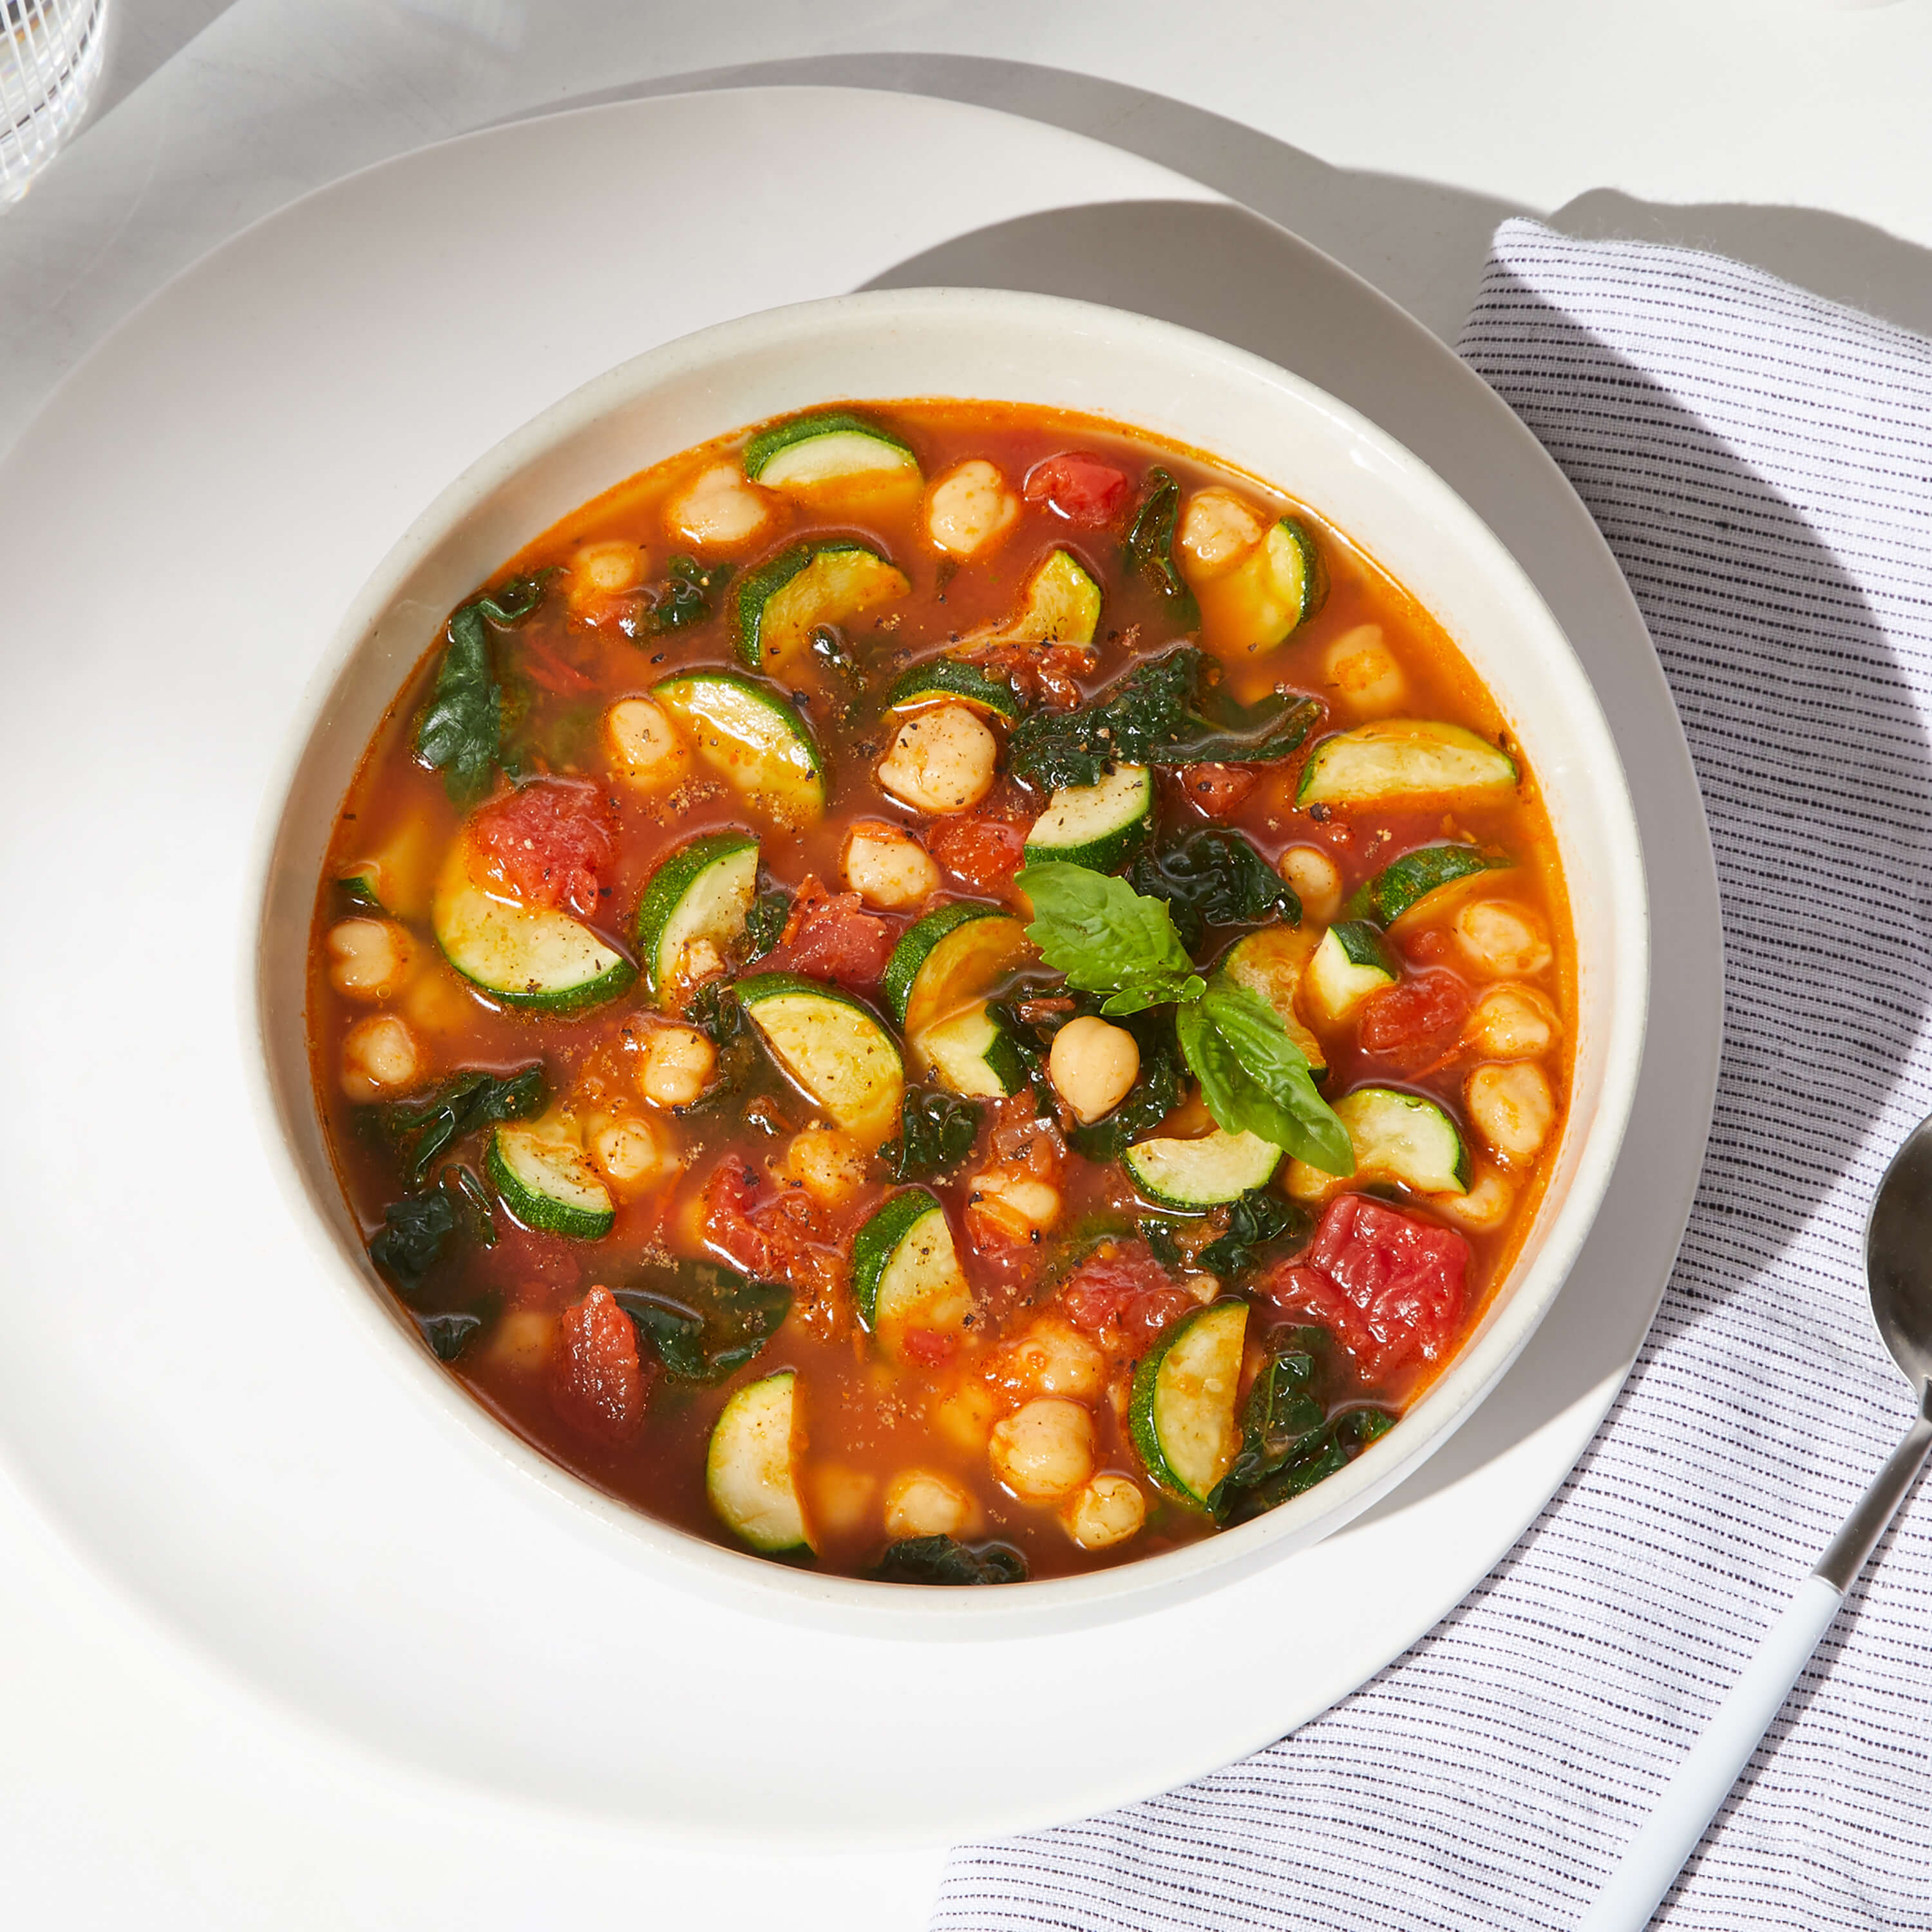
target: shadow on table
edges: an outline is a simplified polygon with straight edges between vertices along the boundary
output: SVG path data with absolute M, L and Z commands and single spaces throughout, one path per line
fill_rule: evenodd
M 1375 285 L 1446 341 L 1455 341 L 1473 300 L 1493 229 L 1510 215 L 1535 215 L 1564 232 L 1588 238 L 1633 238 L 1705 249 L 1748 262 L 1829 298 L 1932 334 L 1932 253 L 1852 218 L 1801 206 L 1652 204 L 1608 190 L 1592 190 L 1552 212 L 1424 179 L 1337 168 L 1258 130 L 1181 101 L 1102 78 L 999 59 L 926 52 L 866 52 L 736 64 L 619 87 L 531 111 L 712 88 L 762 85 L 843 86 L 926 94 L 1010 112 L 1103 142 L 1184 174 L 1288 227 Z

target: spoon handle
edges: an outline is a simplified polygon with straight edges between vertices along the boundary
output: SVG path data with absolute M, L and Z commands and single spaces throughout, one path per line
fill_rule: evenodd
M 1918 1418 L 1784 1612 L 1664 1790 L 1605 1888 L 1578 1923 L 1577 1932 L 1642 1932 L 1776 1717 L 1859 1570 L 1932 1451 L 1932 1384 L 1927 1384 Z

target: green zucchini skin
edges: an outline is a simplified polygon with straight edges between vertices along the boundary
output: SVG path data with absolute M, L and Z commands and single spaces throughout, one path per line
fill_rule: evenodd
M 1511 756 L 1467 728 L 1442 721 L 1395 718 L 1380 720 L 1332 735 L 1318 743 L 1304 767 L 1298 788 L 1297 804 L 1364 806 L 1406 801 L 1478 803 L 1501 801 L 1514 790 L 1521 774 Z
M 1136 1369 L 1129 1406 L 1129 1430 L 1148 1474 L 1166 1493 L 1194 1508 L 1207 1509 L 1232 1462 L 1239 1438 L 1235 1414 L 1249 1306 L 1237 1298 L 1224 1298 L 1185 1316 L 1169 1328 Z M 1212 1385 L 1194 1387 L 1196 1370 L 1207 1370 Z
M 493 1130 L 484 1153 L 485 1172 L 499 1198 L 518 1220 L 533 1230 L 584 1240 L 596 1240 L 608 1232 L 614 1221 L 615 1209 L 608 1191 L 589 1172 L 580 1151 L 562 1142 L 548 1142 L 528 1128 L 500 1124 Z
M 908 469 L 915 477 L 920 473 L 916 454 L 903 439 L 874 420 L 850 411 L 817 411 L 796 416 L 770 427 L 752 437 L 746 447 L 742 462 L 747 479 L 754 482 L 766 480 L 778 457 L 804 445 L 832 437 L 859 437 L 880 447 L 880 452 L 895 452 L 902 460 L 898 467 Z M 895 466 L 883 460 L 874 466 L 884 472 Z
M 1121 764 L 1093 786 L 1064 788 L 1052 793 L 1046 810 L 1032 828 L 1023 850 L 1026 864 L 1060 861 L 1108 873 L 1130 860 L 1153 834 L 1156 793 L 1150 767 Z
M 811 1533 L 797 1491 L 795 1472 L 797 1394 L 796 1372 L 787 1368 L 745 1385 L 730 1396 L 713 1426 L 706 1454 L 706 1498 L 719 1520 L 752 1548 L 766 1556 L 809 1556 L 813 1550 Z
M 902 675 L 890 688 L 886 700 L 888 709 L 901 710 L 929 703 L 964 702 L 993 717 L 1011 722 L 1021 716 L 1024 706 L 1008 681 L 992 678 L 975 666 L 941 656 L 915 666 Z
M 938 908 L 917 920 L 902 937 L 892 954 L 880 984 L 880 995 L 896 1024 L 905 1027 L 922 974 L 944 970 L 947 956 L 957 948 L 941 949 L 943 943 L 963 928 L 988 920 L 1004 922 L 998 937 L 1006 938 L 1004 927 L 1024 930 L 1006 908 L 974 902 L 962 902 Z
M 796 648 L 802 634 L 820 623 L 838 623 L 867 608 L 908 595 L 910 583 L 884 554 L 870 544 L 853 538 L 841 538 L 795 542 L 741 578 L 732 596 L 731 625 L 736 653 L 748 670 L 767 669 L 770 661 Z M 798 610 L 787 608 L 798 596 L 801 580 L 824 579 Z
M 830 785 L 825 758 L 808 723 L 776 688 L 732 670 L 706 668 L 665 677 L 652 688 L 650 696 L 682 724 L 697 731 L 698 758 L 742 795 L 776 806 L 783 815 L 797 822 L 810 822 L 823 815 Z
M 1269 1181 L 1280 1164 L 1283 1150 L 1252 1134 L 1218 1128 L 1208 1136 L 1190 1140 L 1156 1138 L 1131 1144 L 1121 1159 L 1127 1174 L 1137 1190 L 1156 1204 L 1195 1214 L 1236 1200 Z
M 1485 855 L 1479 848 L 1465 844 L 1444 842 L 1417 849 L 1395 860 L 1356 890 L 1344 910 L 1352 920 L 1372 920 L 1386 927 L 1418 907 L 1431 892 L 1491 871 L 1508 868 L 1511 862 L 1508 858 Z
M 924 1187 L 913 1186 L 894 1192 L 868 1219 L 854 1238 L 852 1273 L 854 1304 L 860 1321 L 890 1354 L 896 1353 L 900 1336 L 909 1326 L 957 1333 L 972 1310 L 972 1295 L 959 1263 L 949 1221 L 938 1198 Z
M 755 895 L 760 842 L 752 833 L 730 830 L 704 836 L 677 850 L 654 872 L 640 901 L 634 923 L 634 941 L 650 994 L 662 1002 L 676 986 L 676 968 L 686 946 L 698 938 L 709 939 L 722 950 L 743 932 L 745 917 Z
M 581 923 L 560 911 L 510 904 L 484 893 L 469 880 L 459 858 L 450 865 L 434 896 L 431 931 L 446 962 L 458 974 L 500 1003 L 514 1009 L 560 1016 L 586 1010 L 621 994 L 638 976 L 635 965 Z
M 844 1129 L 882 1139 L 897 1115 L 904 1088 L 903 1057 L 898 1043 L 880 1018 L 864 1001 L 837 988 L 792 974 L 758 974 L 737 982 L 739 1004 L 782 1069 Z

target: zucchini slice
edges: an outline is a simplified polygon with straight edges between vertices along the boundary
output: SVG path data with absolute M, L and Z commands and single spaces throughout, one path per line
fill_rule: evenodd
M 799 712 L 777 691 L 734 671 L 706 668 L 673 676 L 653 686 L 651 697 L 692 732 L 700 760 L 741 794 L 760 804 L 775 817 L 793 826 L 814 821 L 824 814 L 827 788 L 824 760 L 814 736 Z
M 1353 806 L 1424 801 L 1471 804 L 1502 801 L 1514 789 L 1520 776 L 1516 763 L 1508 754 L 1466 728 L 1441 721 L 1388 719 L 1366 724 L 1322 740 L 1305 764 L 1298 791 L 1297 803 Z
M 862 1323 L 878 1336 L 887 1353 L 897 1356 L 902 1337 L 913 1329 L 953 1334 L 962 1330 L 974 1304 L 946 1214 L 938 1198 L 924 1188 L 912 1187 L 894 1193 L 862 1226 L 853 1240 L 852 1277 L 855 1306 Z
M 798 1420 L 796 1373 L 786 1369 L 745 1385 L 728 1399 L 711 1432 L 706 1460 L 706 1496 L 718 1520 L 751 1547 L 766 1555 L 812 1552 L 813 1546 L 799 1494 L 796 1476 Z
M 1019 611 L 998 632 L 1000 641 L 1016 644 L 1090 644 L 1097 628 L 1102 606 L 1102 592 L 1098 583 L 1071 551 L 1057 548 L 1034 570 L 1027 581 Z
M 1220 976 L 1265 1001 L 1276 1012 L 1289 1036 L 1307 1059 L 1313 1081 L 1319 1086 L 1328 1072 L 1325 1049 L 1316 1034 L 1300 1018 L 1296 999 L 1305 970 L 1321 940 L 1316 931 L 1276 924 L 1245 936 L 1223 957 L 1218 968 Z
M 958 902 L 937 909 L 916 921 L 901 938 L 889 962 L 881 984 L 881 995 L 892 1018 L 914 1037 L 974 1000 L 985 998 L 1016 966 L 1036 956 L 1023 922 L 998 908 L 974 902 Z
M 1374 927 L 1364 920 L 1339 922 L 1324 934 L 1310 958 L 1301 980 L 1301 991 L 1315 1018 L 1326 1024 L 1337 1025 L 1348 1018 L 1370 994 L 1396 982 L 1400 974 Z
M 814 412 L 778 424 L 755 435 L 746 446 L 742 462 L 746 478 L 767 487 L 800 494 L 853 481 L 922 482 L 916 454 L 902 440 L 876 423 L 851 412 Z
M 838 1126 L 877 1144 L 896 1124 L 903 1093 L 903 1064 L 898 1048 L 877 1015 L 853 995 L 805 977 L 776 972 L 740 981 L 736 989 L 740 1004 L 782 1067 Z
M 734 596 L 732 627 L 736 655 L 750 670 L 770 670 L 801 653 L 816 627 L 842 623 L 871 608 L 906 596 L 910 590 L 910 580 L 878 550 L 854 538 L 795 543 L 742 578 Z
M 1232 1466 L 1240 1438 L 1236 1419 L 1248 1310 L 1245 1300 L 1226 1298 L 1189 1315 L 1171 1327 L 1135 1370 L 1130 1408 L 1130 1428 L 1136 1448 L 1150 1477 L 1165 1491 L 1179 1499 L 1204 1507 Z
M 992 677 L 976 667 L 943 656 L 915 666 L 900 676 L 889 690 L 887 706 L 894 710 L 909 710 L 932 703 L 965 703 L 991 716 L 1009 721 L 1018 718 L 1024 706 L 1007 681 Z
M 442 839 L 427 818 L 418 814 L 405 820 L 370 856 L 356 859 L 338 869 L 335 882 L 352 902 L 397 919 L 414 921 L 427 918 L 430 913 Z
M 1346 910 L 1351 920 L 1372 920 L 1388 928 L 1419 908 L 1425 917 L 1453 902 L 1447 889 L 1480 878 L 1490 871 L 1508 868 L 1510 860 L 1486 856 L 1477 847 L 1462 843 L 1444 843 L 1418 848 L 1394 861 L 1352 894 Z
M 490 896 L 471 878 L 460 838 L 435 892 L 431 908 L 431 929 L 445 958 L 461 976 L 507 1006 L 561 1014 L 599 1004 L 622 992 L 637 976 L 633 963 L 578 921 L 559 910 L 525 906 Z
M 484 1155 L 485 1171 L 502 1203 L 518 1221 L 532 1230 L 584 1240 L 597 1240 L 610 1231 L 615 1214 L 614 1201 L 580 1147 L 527 1126 L 499 1124 L 494 1130 Z
M 1235 650 L 1267 649 L 1279 645 L 1320 609 L 1328 592 L 1328 578 L 1320 548 L 1306 526 L 1291 515 L 1276 520 L 1261 543 L 1230 572 L 1192 585 L 1202 613 L 1203 634 L 1211 645 Z
M 1052 793 L 1046 811 L 1034 826 L 1023 848 L 1025 863 L 1060 861 L 1110 872 L 1133 856 L 1152 831 L 1156 791 L 1150 769 L 1145 766 L 1120 765 L 1092 786 L 1064 788 Z
M 1473 1167 L 1468 1146 L 1449 1114 L 1439 1104 L 1424 1096 L 1393 1088 L 1370 1087 L 1356 1090 L 1335 1103 L 1334 1110 L 1348 1133 L 1355 1156 L 1355 1172 L 1346 1184 L 1354 1186 L 1373 1179 L 1391 1180 L 1420 1193 L 1462 1196 L 1468 1190 Z M 1336 1190 L 1336 1179 L 1298 1160 L 1292 1163 L 1287 1179 L 1288 1191 L 1300 1199 L 1319 1199 Z
M 1013 1039 L 988 1011 L 983 1000 L 916 1035 L 908 1035 L 908 1041 L 950 1092 L 970 1097 L 1001 1098 L 1018 1092 L 1028 1082 L 1028 1068 Z
M 1137 1190 L 1156 1204 L 1195 1213 L 1236 1200 L 1270 1180 L 1282 1158 L 1282 1149 L 1253 1134 L 1216 1128 L 1211 1134 L 1194 1138 L 1157 1138 L 1131 1144 L 1122 1157 L 1124 1167 Z
M 722 953 L 742 932 L 755 895 L 760 847 L 756 837 L 740 831 L 726 831 L 702 836 L 683 847 L 662 863 L 652 876 L 640 902 L 635 920 L 635 944 L 650 991 L 662 1006 L 670 1006 L 688 975 L 684 970 L 686 955 L 694 943 L 704 940 Z

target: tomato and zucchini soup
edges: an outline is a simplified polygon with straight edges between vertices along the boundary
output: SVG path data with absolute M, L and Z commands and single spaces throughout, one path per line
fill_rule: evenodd
M 536 541 L 451 615 L 370 746 L 335 825 L 314 917 L 308 1004 L 315 1082 L 340 1178 L 376 1269 L 437 1358 L 508 1427 L 602 1490 L 686 1531 L 788 1563 L 902 1583 L 989 1584 L 1076 1574 L 1171 1549 L 1252 1520 L 1338 1472 L 1391 1426 L 1454 1352 L 1510 1264 L 1561 1132 L 1574 1023 L 1574 965 L 1556 850 L 1534 780 L 1490 698 L 1441 628 L 1346 536 L 1261 482 L 1112 424 L 1025 406 L 923 401 L 819 409 L 693 450 L 623 482 Z

